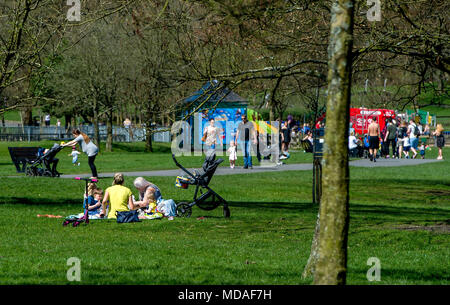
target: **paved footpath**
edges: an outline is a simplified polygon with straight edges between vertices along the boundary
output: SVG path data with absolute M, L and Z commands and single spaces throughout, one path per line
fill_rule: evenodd
M 222 175 L 241 174 L 252 173 L 273 172 L 296 171 L 303 171 L 312 170 L 313 166 L 309 163 L 305 164 L 284 164 L 280 166 L 273 167 L 269 166 L 256 166 L 251 169 L 244 169 L 240 167 L 233 169 L 226 167 L 219 167 L 216 171 L 215 175 Z M 416 165 L 438 162 L 442 160 L 430 159 L 378 159 L 376 163 L 372 162 L 368 159 L 362 159 L 360 160 L 355 160 L 350 162 L 350 166 L 359 167 L 396 167 Z M 172 169 L 170 170 L 144 171 L 123 172 L 124 175 L 133 177 L 144 176 L 150 177 L 155 176 L 165 176 L 172 177 L 186 175 L 181 169 Z M 79 174 L 77 175 L 61 175 L 61 178 L 90 177 L 90 174 Z M 115 173 L 101 173 L 98 177 L 113 177 Z M 190 172 L 194 173 L 194 170 L 189 168 Z

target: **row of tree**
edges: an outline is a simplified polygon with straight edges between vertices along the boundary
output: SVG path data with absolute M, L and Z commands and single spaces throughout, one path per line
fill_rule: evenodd
M 267 106 L 270 110 L 270 120 L 280 119 L 287 106 L 299 100 L 316 112 L 319 95 L 326 95 L 327 76 L 327 59 L 332 1 L 243 0 L 239 1 L 185 1 L 175 0 L 143 1 L 135 0 L 82 2 L 80 22 L 70 22 L 67 17 L 69 6 L 65 1 L 39 0 L 6 1 L 1 7 L 1 47 L 0 96 L 8 97 L 0 111 L 18 108 L 23 111 L 24 124 L 32 124 L 31 109 L 36 106 L 59 117 L 65 116 L 66 124 L 75 123 L 75 116 L 97 125 L 100 120 L 109 125 L 121 123 L 126 116 L 133 116 L 134 122 L 167 124 L 176 119 L 174 114 L 181 100 L 207 80 L 219 79 L 232 88 L 237 88 L 259 107 Z M 388 105 L 402 110 L 408 104 L 417 102 L 417 96 L 424 90 L 434 90 L 436 94 L 449 96 L 445 84 L 449 68 L 448 45 L 448 3 L 444 1 L 419 2 L 412 4 L 408 1 L 383 1 L 380 9 L 381 21 L 370 22 L 367 1 L 355 1 L 354 45 L 352 51 L 352 83 L 362 83 L 367 77 L 380 83 L 389 78 L 390 90 L 373 97 L 365 104 Z

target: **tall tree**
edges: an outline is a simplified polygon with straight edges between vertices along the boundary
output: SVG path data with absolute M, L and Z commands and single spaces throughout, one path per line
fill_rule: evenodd
M 329 54 L 327 114 L 324 151 L 323 186 L 320 209 L 320 220 L 318 258 L 314 279 L 314 284 L 346 284 L 347 256 L 347 245 L 349 221 L 348 207 L 349 201 L 348 136 L 348 131 L 351 85 L 354 6 L 355 0 L 335 0 L 332 5 L 331 12 L 331 20 L 330 41 L 328 50 Z

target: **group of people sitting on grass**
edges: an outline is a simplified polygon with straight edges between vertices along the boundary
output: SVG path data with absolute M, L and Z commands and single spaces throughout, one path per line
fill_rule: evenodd
M 172 221 L 176 215 L 176 204 L 172 199 L 166 200 L 163 199 L 159 188 L 154 184 L 141 177 L 134 179 L 134 185 L 139 192 L 139 200 L 137 201 L 128 187 L 124 186 L 124 177 L 122 173 L 116 173 L 114 176 L 112 186 L 107 188 L 104 192 L 93 182 L 89 183 L 88 188 L 88 193 L 85 194 L 84 207 L 88 209 L 89 219 L 100 219 L 105 218 L 112 219 L 116 219 L 116 212 L 135 210 L 139 210 L 139 219 L 160 219 L 166 217 Z

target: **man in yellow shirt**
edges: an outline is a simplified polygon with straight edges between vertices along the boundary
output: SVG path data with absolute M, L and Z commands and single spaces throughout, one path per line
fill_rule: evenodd
M 134 204 L 132 197 L 132 193 L 130 189 L 124 186 L 123 187 L 124 179 L 123 174 L 117 172 L 114 176 L 113 186 L 106 189 L 102 205 L 103 211 L 102 209 L 101 218 L 105 215 L 107 207 L 109 201 L 109 209 L 108 218 L 116 219 L 116 211 L 129 211 L 130 209 L 135 210 L 141 207 Z

